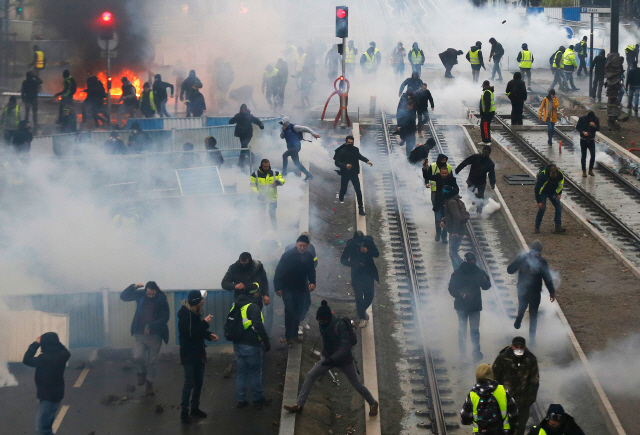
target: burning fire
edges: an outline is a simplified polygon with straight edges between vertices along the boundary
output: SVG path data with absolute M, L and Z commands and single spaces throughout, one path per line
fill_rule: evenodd
M 245 14 L 249 11 L 248 10 L 244 5 L 244 3 L 241 3 L 241 7 L 240 14 Z
M 124 70 L 116 74 L 112 74 L 112 88 L 110 92 L 112 97 L 119 97 L 122 95 L 121 82 L 121 77 L 127 77 L 131 82 L 136 90 L 136 95 L 139 97 L 142 91 L 142 87 L 143 83 L 132 71 L 128 70 Z M 105 91 L 107 90 L 107 78 L 105 72 L 99 72 L 97 75 L 98 80 L 104 85 Z

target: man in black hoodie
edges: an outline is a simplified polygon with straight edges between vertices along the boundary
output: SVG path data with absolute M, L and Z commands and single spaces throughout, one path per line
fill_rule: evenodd
M 167 88 L 171 88 L 171 99 L 174 95 L 174 86 L 170 83 L 162 81 L 162 78 L 160 74 L 155 74 L 152 90 L 155 96 L 155 103 L 158 109 L 158 115 L 161 117 L 170 117 L 170 116 L 166 108 L 168 97 Z
M 240 111 L 229 120 L 229 124 L 236 124 L 234 132 L 234 136 L 239 138 L 242 149 L 247 149 L 253 135 L 253 124 L 257 125 L 262 130 L 264 129 L 264 125 L 259 119 L 252 115 L 246 104 L 241 104 Z M 245 154 L 249 154 L 247 151 L 241 150 L 239 158 L 239 166 L 244 167 Z
M 483 208 L 487 174 L 489 177 L 489 181 L 492 189 L 495 189 L 496 180 L 495 175 L 495 165 L 490 157 L 491 151 L 491 146 L 485 145 L 481 153 L 471 155 L 464 160 L 456 167 L 455 172 L 457 176 L 467 165 L 471 165 L 467 181 L 468 188 L 472 193 L 477 189 L 476 197 L 481 200 L 478 204 L 477 209 L 478 214 L 481 214 Z
M 529 435 L 585 435 L 584 431 L 580 428 L 571 415 L 565 412 L 561 404 L 550 404 L 546 416 L 540 423 L 532 427 L 528 434 Z
M 476 258 L 475 254 L 471 252 L 467 252 L 464 257 L 464 262 L 452 273 L 449 284 L 449 294 L 455 298 L 454 307 L 457 313 L 459 322 L 458 329 L 459 348 L 461 356 L 466 356 L 466 347 L 467 323 L 469 323 L 470 335 L 473 348 L 473 357 L 476 362 L 482 360 L 483 356 L 480 344 L 480 333 L 479 329 L 480 321 L 480 311 L 482 311 L 482 299 L 481 290 L 488 290 L 491 286 L 491 282 L 487 274 L 476 265 Z
M 38 127 L 37 119 L 38 105 L 38 99 L 39 87 L 42 85 L 43 81 L 32 72 L 34 71 L 28 71 L 26 74 L 26 79 L 22 82 L 21 93 L 21 98 L 25 107 L 25 120 L 28 120 L 31 108 L 33 112 L 33 120 L 34 128 Z
M 135 301 L 137 306 L 130 328 L 131 334 L 134 338 L 133 357 L 137 367 L 138 386 L 146 385 L 146 395 L 154 395 L 153 384 L 155 380 L 160 349 L 162 342 L 168 343 L 169 333 L 167 324 L 170 318 L 170 310 L 166 296 L 160 289 L 156 282 L 150 281 L 145 285 L 141 284 L 132 284 L 122 291 L 120 299 L 125 302 Z
M 459 250 L 463 239 L 467 232 L 466 226 L 469 216 L 459 194 L 459 189 L 457 185 L 445 185 L 443 188 L 444 214 L 441 224 L 441 228 L 446 228 L 449 235 L 449 256 L 454 270 L 458 268 L 462 264 L 462 260 L 459 254 Z
M 541 255 L 543 245 L 538 239 L 531 243 L 529 252 L 520 254 L 507 268 L 507 273 L 512 274 L 519 272 L 517 285 L 519 305 L 518 313 L 514 325 L 515 329 L 519 329 L 527 307 L 529 308 L 530 324 L 530 341 L 535 344 L 535 339 L 537 327 L 537 317 L 539 305 L 541 300 L 542 282 L 544 282 L 549 292 L 551 302 L 555 301 L 556 292 L 547 261 Z
M 592 92 L 590 96 L 595 99 L 597 96 L 597 101 L 601 102 L 603 83 L 604 85 L 605 74 L 606 54 L 603 48 L 594 59 L 591 65 L 589 70 L 593 72 L 593 83 Z
M 351 282 L 355 298 L 358 316 L 360 320 L 359 327 L 362 328 L 366 327 L 369 316 L 366 312 L 373 300 L 374 294 L 374 281 L 379 281 L 379 277 L 377 268 L 374 259 L 379 257 L 379 251 L 371 236 L 365 236 L 362 231 L 356 231 L 352 239 L 348 240 L 340 260 L 341 264 L 351 267 Z
M 400 97 L 403 93 L 405 87 L 407 87 L 407 92 L 414 93 L 420 89 L 423 83 L 423 82 L 420 78 L 419 73 L 414 71 L 410 78 L 405 79 L 400 86 L 398 96 Z
M 522 76 L 520 72 L 515 72 L 512 80 L 508 82 L 506 89 L 506 94 L 511 101 L 512 106 L 511 117 L 511 125 L 523 125 L 523 116 L 524 104 L 527 98 L 527 92 L 526 85 L 522 79 Z
M 430 102 L 432 112 L 434 109 L 434 103 L 433 98 L 430 92 L 427 87 L 427 83 L 423 82 L 421 89 L 415 92 L 413 98 L 415 102 L 416 106 L 416 110 L 418 119 L 418 131 L 419 137 L 423 137 L 422 131 L 425 123 L 429 121 L 429 104 Z
M 539 233 L 542 220 L 546 210 L 546 204 L 547 198 L 555 208 L 554 222 L 555 224 L 555 233 L 563 233 L 567 230 L 562 227 L 562 209 L 561 198 L 564 185 L 564 174 L 554 163 L 542 169 L 538 174 L 534 189 L 534 193 L 536 201 L 538 207 L 538 211 L 535 220 L 535 233 Z
M 348 327 L 346 321 L 338 316 L 333 314 L 326 300 L 323 300 L 317 311 L 316 318 L 319 323 L 320 332 L 323 339 L 323 346 L 322 357 L 307 374 L 297 399 L 296 404 L 283 406 L 284 409 L 292 413 L 301 413 L 314 382 L 323 374 L 333 368 L 339 368 L 358 392 L 370 405 L 369 416 L 373 417 L 378 414 L 379 405 L 368 389 L 359 381 L 354 362 Z
M 180 94 L 180 101 L 184 101 L 186 105 L 186 117 L 192 117 L 191 106 L 191 98 L 194 91 L 194 87 L 200 90 L 203 86 L 199 78 L 197 78 L 194 70 L 191 70 L 188 77 L 182 82 Z
M 458 63 L 457 58 L 460 55 L 464 55 L 463 51 L 452 48 L 449 48 L 443 52 L 439 54 L 439 56 L 445 68 L 445 78 L 455 78 L 451 73 L 452 68 Z
M 496 39 L 492 37 L 489 41 L 491 43 L 491 47 L 489 61 L 493 59 L 494 65 L 492 72 L 492 76 L 491 80 L 495 80 L 495 75 L 498 74 L 498 82 L 503 80 L 500 68 L 500 61 L 504 54 L 504 50 L 502 44 L 496 41 Z
M 300 235 L 296 242 L 296 248 L 285 252 L 281 257 L 275 271 L 274 280 L 274 287 L 278 296 L 282 297 L 285 308 L 285 336 L 289 345 L 294 344 L 298 335 L 298 328 L 304 307 L 304 292 L 313 292 L 316 287 L 316 273 L 313 255 L 307 251 L 310 241 L 306 235 Z
M 253 302 L 261 308 L 264 305 L 270 305 L 269 290 L 269 286 L 266 272 L 261 262 L 253 259 L 249 252 L 244 252 L 239 255 L 239 260 L 231 265 L 224 276 L 221 283 L 222 288 L 229 291 L 234 291 L 234 300 L 247 292 L 252 296 L 257 296 Z
M 177 313 L 180 348 L 180 359 L 183 366 L 185 377 L 181 402 L 181 421 L 186 424 L 192 423 L 192 418 L 206 418 L 207 414 L 199 409 L 201 391 L 203 383 L 205 364 L 207 360 L 205 340 L 214 342 L 218 340 L 217 334 L 208 331 L 212 318 L 211 314 L 202 320 L 202 308 L 206 299 L 207 291 L 191 290 L 188 294 L 188 298 L 182 301 L 182 306 Z M 191 412 L 188 411 L 191 405 Z
M 344 204 L 344 197 L 347 191 L 349 182 L 351 182 L 356 194 L 359 210 L 359 214 L 364 216 L 365 214 L 359 178 L 360 168 L 359 161 L 366 162 L 369 166 L 373 166 L 369 159 L 359 153 L 359 149 L 354 146 L 354 137 L 350 135 L 345 138 L 345 143 L 336 149 L 334 156 L 335 165 L 339 168 L 338 174 L 341 176 L 341 184 L 339 194 L 339 201 Z
M 595 145 L 595 139 L 597 131 L 599 131 L 599 120 L 593 111 L 589 111 L 586 116 L 579 117 L 576 128 L 580 135 L 581 162 L 583 177 L 587 177 L 586 164 L 586 155 L 588 150 L 590 154 L 589 170 L 588 173 L 590 176 L 594 176 L 593 168 L 595 163 L 595 156 L 596 152 Z
M 28 366 L 36 368 L 35 375 L 35 380 L 39 402 L 39 407 L 36 419 L 37 434 L 46 435 L 53 435 L 52 427 L 57 411 L 64 396 L 64 373 L 66 364 L 70 357 L 69 351 L 60 343 L 58 335 L 54 332 L 48 332 L 39 337 L 30 345 L 23 358 L 23 363 Z M 36 357 L 37 348 L 41 348 L 41 354 Z

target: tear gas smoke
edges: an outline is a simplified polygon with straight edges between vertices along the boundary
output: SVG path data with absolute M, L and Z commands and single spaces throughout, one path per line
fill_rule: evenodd
M 612 157 L 605 152 L 599 150 L 596 154 L 595 161 L 603 164 L 609 167 L 614 167 L 614 161 Z

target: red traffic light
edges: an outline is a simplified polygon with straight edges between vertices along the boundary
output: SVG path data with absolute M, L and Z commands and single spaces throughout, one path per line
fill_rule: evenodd
M 103 22 L 107 23 L 111 22 L 112 18 L 112 14 L 109 12 L 104 12 L 101 17 Z
M 344 79 L 344 76 L 340 76 L 339 79 L 340 81 L 344 81 L 345 77 Z
M 345 18 L 347 14 L 346 10 L 339 8 L 336 12 L 337 17 L 343 19 L 341 18 Z

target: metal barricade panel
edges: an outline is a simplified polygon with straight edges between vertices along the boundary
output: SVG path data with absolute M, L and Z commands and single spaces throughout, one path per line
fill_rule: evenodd
M 205 126 L 204 123 L 205 123 L 204 118 L 200 117 L 192 117 L 188 118 L 164 118 L 164 130 L 179 129 L 183 129 L 200 128 Z

